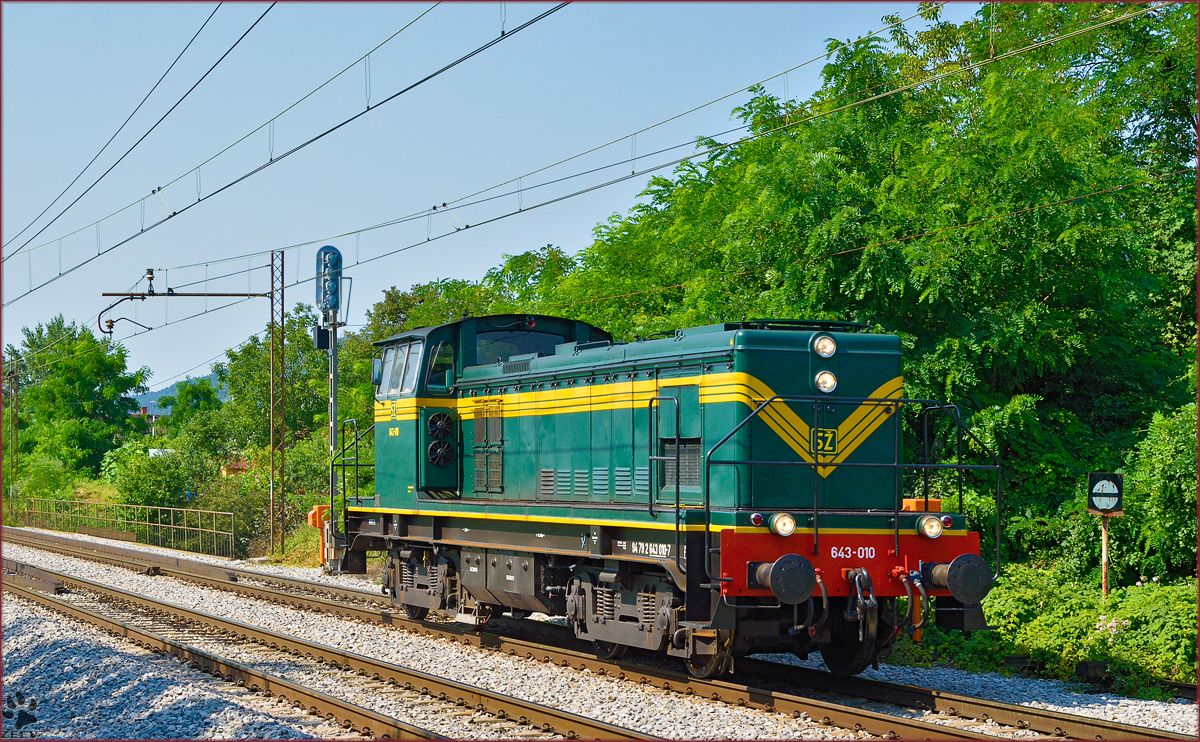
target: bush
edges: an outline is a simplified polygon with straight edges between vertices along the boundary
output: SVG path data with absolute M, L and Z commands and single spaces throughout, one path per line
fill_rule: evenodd
M 1188 579 L 1169 586 L 1150 581 L 1112 590 L 1105 601 L 1098 585 L 1071 581 L 1055 569 L 1010 564 L 1002 580 L 983 602 L 989 624 L 997 627 L 997 633 L 1016 654 L 1027 654 L 1046 663 L 1047 674 L 1062 679 L 1072 679 L 1077 662 L 1092 660 L 1108 661 L 1120 687 L 1132 691 L 1156 678 L 1181 682 L 1196 682 L 1196 581 Z
M 105 463 L 113 484 L 119 492 L 121 503 L 158 507 L 183 507 L 186 503 L 186 495 L 190 481 L 182 455 L 173 452 L 151 457 L 146 449 L 140 449 L 135 446 L 123 446 L 110 458 L 107 454 Z
M 59 499 L 70 499 L 79 474 L 61 460 L 42 452 L 36 452 L 21 461 L 20 472 L 14 492 L 6 493 L 4 522 L 11 525 L 18 525 L 25 511 L 26 503 L 30 498 Z
M 1044 664 L 1047 676 L 1063 680 L 1075 680 L 1075 667 L 1080 661 L 1108 661 L 1115 691 L 1129 695 L 1155 697 L 1164 696 L 1155 681 L 1196 682 L 1196 580 L 1187 579 L 1166 586 L 1152 578 L 1129 587 L 1113 590 L 1105 602 L 1098 584 L 1073 581 L 1060 570 L 1012 564 L 982 604 L 989 624 L 997 628 L 993 631 L 969 633 L 926 628 L 922 643 L 897 641 L 888 662 L 925 666 L 940 664 L 972 671 L 1012 672 L 1001 666 L 1004 655 L 1027 655 Z
M 1197 527 L 1196 513 L 1197 477 L 1197 406 L 1193 403 L 1183 406 L 1170 415 L 1155 414 L 1146 437 L 1139 445 L 1132 457 L 1126 479 L 1126 496 L 1142 528 L 1139 536 L 1140 550 L 1144 556 L 1144 572 L 1162 577 L 1195 576 Z

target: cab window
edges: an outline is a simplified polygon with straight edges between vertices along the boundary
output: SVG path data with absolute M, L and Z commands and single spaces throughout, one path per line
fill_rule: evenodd
M 485 331 L 477 333 L 477 363 L 484 364 L 507 360 L 514 355 L 537 353 L 541 355 L 553 355 L 555 345 L 565 342 L 564 336 L 556 333 L 522 330 Z
M 419 366 L 419 357 L 422 345 L 418 343 L 414 343 L 407 347 L 407 358 L 400 388 L 400 394 L 408 394 L 413 392 L 415 388 L 417 373 Z
M 454 367 L 454 349 L 450 343 L 443 342 L 438 344 L 431 362 L 427 384 L 437 386 L 450 386 L 453 382 L 453 378 L 450 373 Z
M 396 348 L 388 385 L 389 393 L 394 394 L 398 393 L 401 387 L 401 383 L 405 373 L 407 353 L 410 346 L 407 345 Z
M 380 382 L 376 391 L 376 396 L 381 397 L 386 396 L 390 387 L 390 380 L 394 354 L 394 349 L 390 347 L 384 349 L 382 356 L 382 369 L 380 377 Z

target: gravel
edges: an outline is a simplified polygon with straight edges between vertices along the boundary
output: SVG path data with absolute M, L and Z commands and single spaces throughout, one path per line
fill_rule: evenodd
M 443 677 L 466 680 L 478 686 L 663 737 L 682 739 L 859 739 L 859 733 L 827 728 L 805 719 L 692 698 L 633 683 L 457 645 L 447 640 L 402 633 L 377 625 L 360 624 L 252 600 L 163 577 L 151 577 L 117 568 L 7 544 L 3 546 L 5 557 L 136 592 L 159 599 L 366 655 Z M 388 712 L 367 698 L 360 704 Z
M 172 658 L 159 655 L 6 594 L 3 599 L 3 682 L 5 696 L 16 703 L 18 691 L 24 698 L 24 706 L 18 706 L 35 719 L 23 727 L 21 731 L 51 738 L 145 739 L 177 738 L 190 739 L 314 739 L 346 736 L 339 727 L 301 717 L 256 694 L 182 666 Z M 6 729 L 29 717 L 4 722 Z
M 1140 726 L 1162 729 L 1195 737 L 1198 731 L 1197 705 L 1186 699 L 1164 702 L 1134 699 L 1107 693 L 1077 693 L 1062 681 L 1003 676 L 995 673 L 972 672 L 950 668 L 922 668 L 881 663 L 878 671 L 868 667 L 860 677 L 890 682 L 914 685 L 975 697 L 984 698 Z M 754 655 L 759 659 L 823 670 L 825 666 L 819 654 L 815 653 L 806 661 L 789 654 L 772 654 Z
M 397 643 L 395 631 L 380 627 L 359 625 L 254 601 L 159 577 L 153 578 L 66 557 L 4 545 L 5 556 L 139 591 L 151 596 L 227 616 L 446 677 L 475 678 L 474 684 L 660 735 L 677 738 L 765 738 L 802 735 L 808 738 L 836 738 L 839 733 L 800 720 L 700 701 L 572 670 L 565 670 L 460 647 L 444 640 L 404 634 L 405 640 Z M 879 670 L 867 669 L 862 676 L 1142 726 L 1153 727 L 1194 736 L 1198 734 L 1197 707 L 1183 698 L 1174 703 L 1132 699 L 1110 694 L 1076 693 L 1060 681 L 1011 677 L 946 668 L 919 668 L 881 664 Z M 319 568 L 277 567 L 188 554 L 188 558 L 373 591 L 377 586 L 357 577 L 324 575 Z M 783 654 L 759 655 L 760 659 L 824 669 L 819 653 L 806 660 Z M 112 542 L 125 547 L 176 554 L 180 552 L 135 544 Z

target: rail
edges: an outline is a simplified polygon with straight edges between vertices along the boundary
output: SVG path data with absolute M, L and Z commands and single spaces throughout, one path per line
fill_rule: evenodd
M 720 554 L 720 549 L 712 546 L 711 511 L 711 467 L 716 466 L 743 466 L 804 467 L 813 468 L 813 504 L 812 508 L 813 554 L 818 553 L 821 480 L 817 468 L 834 466 L 840 468 L 889 469 L 893 472 L 893 521 L 895 529 L 896 554 L 899 554 L 899 520 L 902 504 L 902 479 L 904 470 L 922 471 L 923 476 L 924 500 L 929 500 L 929 471 L 952 470 L 959 474 L 959 513 L 963 506 L 962 475 L 968 471 L 991 471 L 996 475 L 995 564 L 994 576 L 998 578 L 1000 572 L 1001 476 L 999 459 L 962 423 L 957 407 L 932 400 L 900 398 L 834 398 L 805 395 L 774 395 L 763 401 L 705 454 L 703 474 L 704 566 L 708 589 L 716 589 L 733 578 L 712 575 L 712 556 Z M 893 418 L 893 462 L 835 462 L 833 454 L 822 455 L 813 450 L 810 460 L 781 461 L 732 459 L 714 461 L 713 456 L 740 431 L 772 405 L 780 403 L 810 403 L 813 413 L 812 430 L 822 429 L 827 415 L 835 411 L 838 406 L 853 405 L 872 405 Z M 958 436 L 956 464 L 929 464 L 928 423 L 930 413 L 944 413 L 954 424 Z M 924 434 L 923 463 L 901 463 L 902 439 L 900 412 L 903 405 L 919 405 Z M 992 460 L 992 464 L 975 465 L 962 463 L 962 442 L 964 433 Z
M 145 648 L 173 656 L 197 669 L 282 701 L 287 701 L 314 714 L 340 723 L 365 735 L 409 740 L 448 739 L 440 734 L 411 725 L 252 667 L 216 655 L 188 644 L 165 637 L 148 629 L 115 619 L 44 593 L 14 580 L 13 575 L 3 574 L 3 590 L 48 609 L 98 627 L 110 633 L 122 636 Z M 182 612 L 170 605 L 158 603 L 159 610 L 177 614 Z M 102 587 L 81 579 L 73 579 L 76 584 L 93 588 Z M 122 598 L 131 597 L 116 591 L 107 591 L 109 597 Z
M 348 589 L 327 583 L 314 583 L 266 573 L 200 564 L 166 556 L 160 573 L 211 587 L 348 619 L 390 626 L 426 636 L 592 672 L 673 691 L 756 708 L 769 708 L 782 713 L 807 713 L 815 719 L 828 718 L 833 725 L 859 726 L 873 734 L 911 739 L 929 738 L 931 725 L 937 738 L 988 739 L 985 734 L 880 714 L 854 715 L 858 710 L 793 694 L 786 686 L 802 686 L 964 718 L 991 719 L 997 723 L 1047 735 L 1080 739 L 1145 739 L 1169 741 L 1189 738 L 1172 732 L 912 686 L 898 685 L 860 678 L 838 679 L 826 672 L 739 657 L 736 676 L 721 681 L 705 680 L 628 660 L 599 660 L 586 642 L 578 642 L 568 628 L 539 622 L 533 624 L 538 640 L 513 636 L 510 631 L 491 633 L 450 623 L 412 620 L 389 609 L 357 603 L 387 599 L 377 593 Z M 109 561 L 136 569 L 123 549 L 105 544 L 4 527 L 5 540 L 100 561 Z M 251 583 L 276 584 L 309 594 L 272 590 Z M 530 621 L 517 621 L 527 634 L 530 630 Z M 330 600 L 315 595 L 324 595 L 352 601 Z
M 119 602 L 190 624 L 211 627 L 219 633 L 240 637 L 261 645 L 280 649 L 300 657 L 311 658 L 326 666 L 338 668 L 393 685 L 422 689 L 435 697 L 458 702 L 463 706 L 484 710 L 492 715 L 539 727 L 546 732 L 560 734 L 570 739 L 651 740 L 657 737 L 570 712 L 472 685 L 463 681 L 431 674 L 339 648 L 319 643 L 177 604 L 167 602 L 83 578 L 47 570 L 40 571 L 74 589 L 95 593 L 110 601 Z M 338 719 L 350 718 L 354 727 L 390 737 L 397 731 L 426 740 L 431 733 L 339 699 L 330 699 L 338 702 Z M 289 684 L 293 693 L 316 693 L 296 684 Z M 357 712 L 362 721 L 353 719 L 352 712 Z M 9 589 L 7 575 L 5 589 Z M 222 661 L 214 656 L 211 661 Z
M 224 557 L 235 557 L 236 534 L 234 514 L 230 512 L 85 501 L 32 498 L 27 501 L 25 519 L 26 526 L 103 537 Z

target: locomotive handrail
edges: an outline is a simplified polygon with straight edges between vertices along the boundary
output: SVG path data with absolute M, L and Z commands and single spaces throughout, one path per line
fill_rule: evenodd
M 815 468 L 825 466 L 856 468 L 891 468 L 899 478 L 902 469 L 922 470 L 925 483 L 925 498 L 928 502 L 928 470 L 951 469 L 960 472 L 960 495 L 959 512 L 962 512 L 961 478 L 964 471 L 994 471 L 996 475 L 995 565 L 994 579 L 999 576 L 1001 560 L 1000 549 L 1001 467 L 998 457 L 979 438 L 963 425 L 958 407 L 927 399 L 860 397 L 825 398 L 808 395 L 784 395 L 776 394 L 760 403 L 705 454 L 703 477 L 703 500 L 705 555 L 705 573 L 709 581 L 706 587 L 715 588 L 721 582 L 730 582 L 733 578 L 712 576 L 711 557 L 721 551 L 712 547 L 711 514 L 711 466 L 789 466 L 812 467 L 814 471 L 814 497 L 812 517 L 814 544 L 812 553 L 818 553 L 819 531 L 819 479 Z M 811 461 L 714 460 L 713 455 L 763 411 L 775 402 L 806 402 L 814 404 L 814 415 L 822 416 L 824 406 L 871 403 L 886 407 L 895 414 L 894 428 L 896 445 L 893 463 L 871 462 L 823 462 L 815 452 Z M 905 464 L 900 462 L 901 436 L 899 419 L 901 407 L 906 404 L 921 405 L 922 420 L 927 420 L 928 413 L 943 413 L 953 421 L 958 431 L 957 464 L 929 464 L 927 447 L 923 452 L 924 464 Z M 963 465 L 961 439 L 964 432 L 992 460 L 993 464 Z M 900 489 L 897 485 L 894 522 L 898 554 Z
M 654 508 L 654 501 L 658 493 L 657 478 L 657 465 L 652 462 L 673 460 L 675 464 L 675 563 L 682 573 L 687 574 L 682 564 L 680 555 L 681 543 L 680 519 L 681 509 L 681 470 L 680 449 L 681 443 L 680 426 L 681 422 L 679 398 L 667 395 L 652 397 L 648 402 L 648 419 L 647 424 L 649 440 L 648 449 L 650 465 L 648 494 L 649 512 L 652 517 L 658 518 Z M 674 403 L 675 416 L 674 457 L 660 456 L 654 455 L 657 450 L 656 435 L 659 419 L 658 407 L 653 403 L 669 400 Z
M 331 479 L 334 475 L 334 469 L 340 467 L 342 475 L 342 486 L 341 491 L 344 504 L 346 500 L 346 469 L 353 461 L 355 490 L 355 499 L 358 500 L 359 484 L 359 467 L 374 467 L 374 464 L 364 464 L 359 461 L 359 442 L 375 428 L 374 422 L 360 433 L 356 418 L 351 418 L 343 421 L 340 427 L 341 448 L 330 460 L 330 469 Z M 338 520 L 336 506 L 336 491 L 330 491 L 330 508 L 331 536 L 345 536 L 344 532 L 338 533 Z M 346 434 L 347 427 L 352 427 L 354 434 L 352 440 L 348 442 Z M 353 445 L 353 457 L 347 458 L 346 454 L 350 449 Z

